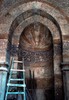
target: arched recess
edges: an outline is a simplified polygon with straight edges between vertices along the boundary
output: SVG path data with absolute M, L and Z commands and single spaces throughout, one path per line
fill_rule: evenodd
M 55 93 L 56 93 L 56 99 L 58 99 L 57 97 L 58 97 L 58 95 L 61 95 L 61 96 L 59 96 L 59 100 L 61 100 L 62 99 L 62 78 L 61 78 L 61 69 L 60 69 L 60 64 L 62 60 L 62 50 L 61 50 L 61 46 L 62 44 L 61 44 L 61 40 L 60 37 L 56 39 L 56 36 L 54 35 L 54 36 L 52 35 L 53 36 L 53 45 L 54 45 L 54 73 L 55 75 L 54 75 L 55 76 Z M 23 25 L 27 25 L 24 28 L 27 27 L 27 26 L 32 23 L 35 23 L 35 21 L 33 21 L 33 17 L 32 20 L 30 18 L 28 19 L 29 20 L 27 24 L 23 24 Z M 37 19 L 36 22 L 39 22 L 43 24 L 46 26 L 46 23 L 41 22 L 43 21 L 43 19 L 41 19 L 38 17 L 40 20 Z M 51 29 L 50 27 L 47 26 L 50 29 L 51 32 L 53 32 L 51 34 L 55 32 L 52 30 L 54 27 Z M 15 39 L 13 41 L 13 44 L 15 44 L 15 42 L 14 41 Z M 55 33 L 59 33 L 56 30 Z M 16 45 L 18 45 L 18 41 Z M 52 24 L 49 24 L 53 26 Z M 46 22 L 45 20 L 44 22 Z M 23 28 L 22 28 L 23 31 Z M 20 37 L 20 34 L 19 37 Z M 57 94 L 59 94 L 57 95 Z M 27 22 L 27 21 L 26 22 Z M 31 22 L 32 21 L 32 22 Z M 22 31 L 21 31 L 22 32 Z M 60 87 L 60 88 L 59 88 Z
M 63 16 L 63 14 L 61 14 L 59 10 L 58 10 L 54 7 L 46 3 L 36 1 L 30 2 L 29 2 L 21 5 L 16 8 L 15 8 L 12 10 L 11 10 L 8 12 L 12 18 L 12 22 L 11 20 L 12 24 L 10 27 L 11 27 L 10 30 L 11 35 L 16 28 L 21 22 L 22 21 L 30 16 L 28 15 L 27 11 L 28 13 L 31 9 L 32 14 L 36 15 L 35 14 L 41 15 L 42 13 L 42 11 L 45 15 L 43 16 L 45 16 L 55 23 L 57 26 L 58 25 L 58 27 L 60 26 L 62 33 L 62 34 L 66 34 L 64 33 L 68 34 L 66 30 L 69 30 L 66 28 L 64 29 L 65 24 L 69 25 L 68 24 L 68 21 L 66 20 L 66 16 Z M 57 24 L 57 23 L 54 22 L 58 22 L 59 23 L 59 25 Z M 55 19 L 57 20 L 54 20 Z
M 63 56 L 61 55 L 61 40 L 60 37 L 57 40 L 54 34 L 54 36 L 55 41 L 53 40 L 54 41 L 54 68 L 55 68 L 55 74 L 56 76 L 58 75 L 56 75 L 56 68 L 58 69 L 58 73 L 60 73 L 58 76 L 59 76 L 59 79 L 60 80 L 59 83 L 57 81 L 55 81 L 56 82 L 56 84 L 58 84 L 58 85 L 56 85 L 56 90 L 58 91 L 58 89 L 57 89 L 58 87 L 61 87 L 59 88 L 60 89 L 62 88 L 62 85 L 61 85 L 62 84 L 61 81 L 62 79 L 61 79 L 61 71 L 60 71 L 59 65 L 60 66 L 60 63 L 61 63 L 61 56 Z M 21 29 L 23 30 L 23 28 L 24 28 L 30 24 L 34 22 L 35 23 L 33 20 L 33 17 L 32 20 L 30 20 L 30 17 L 27 24 L 26 24 L 23 23 L 23 25 L 27 25 Z M 41 22 L 42 24 L 47 25 L 44 23 L 41 22 L 41 20 L 43 20 L 43 19 L 41 19 L 38 17 L 40 20 L 36 20 L 36 22 Z M 54 33 L 53 29 L 54 27 L 52 29 L 50 27 L 48 27 L 51 30 L 52 33 Z M 12 42 L 13 42 L 13 44 L 15 44 L 15 41 L 14 42 L 15 38 L 13 40 Z M 55 33 L 59 33 L 56 30 Z M 59 51 L 57 55 L 57 52 L 59 48 Z M 58 92 L 58 94 L 60 94 L 60 92 Z M 38 19 L 35 17 L 36 19 Z M 45 23 L 46 21 L 44 21 Z M 19 37 L 21 36 L 19 35 Z M 57 43 L 57 41 L 59 42 Z M 58 61 L 56 62 L 56 60 Z M 60 90 L 61 92 L 62 90 Z M 27 21 L 25 23 L 27 22 Z M 52 25 L 50 24 L 50 25 Z M 55 49 L 57 49 L 55 50 Z M 57 78 L 56 79 L 57 80 Z M 57 94 L 57 92 L 56 93 Z M 58 40 L 59 40 L 59 41 Z M 18 42 L 17 42 L 18 43 Z M 17 45 L 16 46 L 17 46 Z M 56 50 L 57 50 L 57 51 Z M 59 63 L 59 64 L 58 64 Z M 57 97 L 56 98 L 57 98 Z
M 53 100 L 54 98 L 54 73 L 53 52 L 53 42 L 51 33 L 49 29 L 44 25 L 40 23 L 36 22 L 36 23 L 29 24 L 23 31 L 20 37 L 19 44 L 19 52 L 18 59 L 21 60 L 22 60 L 23 57 L 24 59 L 24 60 L 26 72 L 27 87 L 30 92 L 32 93 L 31 95 L 33 96 L 33 100 Z
M 58 41 L 61 43 L 62 41 L 61 42 L 62 39 L 61 32 L 60 28 L 55 25 L 52 21 L 45 17 L 38 15 L 34 15 L 32 16 L 31 16 L 20 23 L 16 29 L 15 30 L 13 34 L 13 36 L 17 36 L 17 40 L 16 44 L 14 41 L 15 37 L 11 38 L 13 39 L 12 42 L 13 46 L 15 43 L 17 47 L 18 47 L 19 39 L 21 34 L 25 27 L 34 22 L 34 23 L 39 22 L 40 22 L 46 26 L 51 30 L 53 38 L 54 43 L 56 39 Z
M 18 47 L 18 43 L 20 42 L 14 43 L 12 42 L 14 39 L 14 37 L 17 37 L 17 41 L 19 41 L 19 37 L 21 33 L 25 26 L 27 26 L 29 23 L 30 21 L 30 23 L 38 21 L 39 23 L 41 21 L 43 23 L 50 29 L 53 35 L 53 39 L 57 39 L 58 42 L 59 40 L 60 44 L 62 40 L 61 37 L 62 39 L 60 27 L 59 26 L 55 19 L 51 16 L 50 15 L 40 10 L 37 10 L 35 14 L 35 12 L 32 12 L 32 10 L 28 11 L 23 13 L 14 20 L 12 24 L 10 29 L 9 40 L 8 40 L 10 44 L 15 45 L 15 43 L 17 47 Z M 24 14 L 28 14 L 28 17 L 25 18 L 24 16 L 27 16 Z M 44 13 L 42 16 L 42 12 Z M 32 14 L 34 16 L 31 16 Z M 31 15 L 29 15 L 30 13 Z M 24 20 L 22 19 L 24 18 Z M 22 17 L 23 15 L 23 18 Z
M 56 89 L 58 92 L 58 96 L 59 94 L 60 95 L 60 91 L 62 91 L 61 87 L 62 87 L 61 78 L 60 79 L 61 75 L 61 72 L 60 67 L 59 67 L 62 60 L 62 52 L 61 47 L 62 49 L 61 45 L 62 41 L 61 31 L 59 25 L 55 19 L 58 19 L 56 17 L 52 18 L 54 17 L 50 16 L 50 13 L 52 16 L 52 13 L 47 9 L 48 10 L 47 13 L 45 8 L 41 8 L 41 5 L 37 6 L 36 8 L 32 8 L 34 9 L 30 11 L 34 12 L 32 14 L 34 13 L 34 16 L 31 18 L 32 17 L 26 16 L 28 17 L 24 16 L 22 19 L 22 17 L 20 18 L 21 15 L 20 15 L 17 17 L 15 19 L 12 24 L 10 28 L 9 39 L 9 44 L 8 42 L 9 46 L 15 46 L 16 49 L 18 49 L 16 45 L 12 45 L 12 43 L 15 44 L 14 42 L 14 38 L 12 38 L 16 35 L 13 34 L 16 29 L 17 28 L 17 31 L 19 29 L 20 30 L 18 34 L 19 35 L 18 38 L 20 37 L 22 30 L 23 32 L 23 28 L 24 28 L 28 25 L 36 21 L 37 22 L 39 22 L 45 25 L 47 26 L 45 27 L 48 27 L 51 32 L 53 36 L 54 42 L 54 66 L 55 70 L 56 82 L 55 81 L 56 85 Z M 45 15 L 44 18 L 42 18 L 43 16 L 42 17 L 41 13 L 35 13 L 38 11 L 39 12 L 38 8 L 44 12 L 45 12 L 46 17 Z M 59 91 L 58 91 L 58 87 L 60 87 L 61 90 Z M 49 20 L 50 20 L 48 24 L 47 21 Z M 25 22 L 21 24 L 22 21 L 23 21 Z M 59 96 L 59 100 L 60 100 L 60 98 L 61 96 Z M 25 10 L 29 9 L 28 8 L 26 9 L 25 7 Z M 17 43 L 19 43 L 19 38 L 18 41 Z M 61 28 L 62 30 L 63 32 L 63 28 Z M 56 39 L 57 37 L 58 35 L 58 39 Z M 31 8 L 32 7 L 29 8 L 30 10 Z M 24 14 L 23 12 L 22 16 Z M 31 19 L 31 20 L 30 22 L 30 17 Z M 60 26 L 62 27 L 61 24 Z M 16 27 L 21 27 L 19 28 Z M 15 55 L 14 53 L 13 56 Z M 56 95 L 57 97 L 57 92 Z M 55 32 L 54 30 L 55 28 Z M 58 86 L 57 84 L 58 82 Z M 46 5 L 45 6 L 46 8 Z M 60 17 L 60 14 L 59 15 Z

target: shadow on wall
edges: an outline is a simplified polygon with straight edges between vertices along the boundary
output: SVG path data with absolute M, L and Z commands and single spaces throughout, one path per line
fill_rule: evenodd
M 32 71 L 30 69 L 29 72 L 30 78 L 26 80 L 27 89 L 30 95 L 32 100 L 37 100 L 36 94 L 37 84 L 35 77 L 34 71 L 33 70 L 33 74 L 32 76 Z M 28 94 L 28 96 L 29 96 L 29 95 Z M 30 99 L 29 98 L 29 100 L 30 100 Z
M 30 78 L 26 80 L 26 82 L 27 88 L 31 97 L 31 99 L 28 98 L 28 100 L 38 100 L 36 91 L 37 89 L 37 82 L 35 78 L 35 74 L 33 70 L 33 73 L 30 69 L 29 72 Z M 48 90 L 44 90 L 42 97 L 43 95 L 45 96 L 40 98 L 45 98 L 42 100 L 55 100 L 54 91 L 54 89 L 52 88 Z M 40 92 L 38 95 L 40 96 Z M 28 95 L 28 97 L 29 97 L 29 96 Z
M 45 100 L 55 100 L 54 91 L 52 87 L 50 90 L 45 90 L 44 96 L 45 94 Z

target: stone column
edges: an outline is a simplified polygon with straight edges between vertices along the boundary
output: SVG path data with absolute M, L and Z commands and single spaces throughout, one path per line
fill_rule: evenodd
M 65 62 L 61 63 L 62 67 L 63 76 L 63 80 L 64 92 L 64 100 L 69 100 L 69 63 L 63 63 Z
M 6 63 L 0 63 L 0 100 L 4 100 L 5 96 L 6 88 L 7 79 L 8 69 L 8 64 Z

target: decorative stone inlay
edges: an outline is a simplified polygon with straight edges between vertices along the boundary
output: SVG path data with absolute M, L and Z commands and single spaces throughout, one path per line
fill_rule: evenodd
M 40 61 L 44 62 L 49 61 L 51 58 L 52 60 L 52 50 L 46 51 L 36 51 L 32 52 L 27 50 L 22 49 L 21 55 L 20 53 L 19 56 L 23 56 L 25 59 L 26 60 L 28 61 L 26 62 L 34 62 L 32 63 L 37 62 L 42 62 Z

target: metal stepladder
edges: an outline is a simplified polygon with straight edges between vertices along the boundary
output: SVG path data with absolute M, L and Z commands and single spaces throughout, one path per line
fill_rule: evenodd
M 12 58 L 12 62 L 9 75 L 7 86 L 6 92 L 5 99 L 6 100 L 8 99 L 8 95 L 22 95 L 23 96 L 23 100 L 26 100 L 26 88 L 25 79 L 25 75 L 24 62 L 22 61 L 16 61 L 13 59 Z M 11 92 L 9 90 L 10 87 L 22 88 L 23 91 L 19 91 Z M 22 73 L 22 78 L 19 78 L 15 77 L 17 78 L 12 78 L 13 73 L 19 73 L 17 72 Z M 20 69 L 14 68 L 14 63 L 23 64 L 23 69 Z M 22 82 L 22 84 L 19 83 L 19 85 L 17 82 Z M 17 83 L 14 84 L 15 81 Z M 11 82 L 12 82 L 12 83 L 11 84 Z

